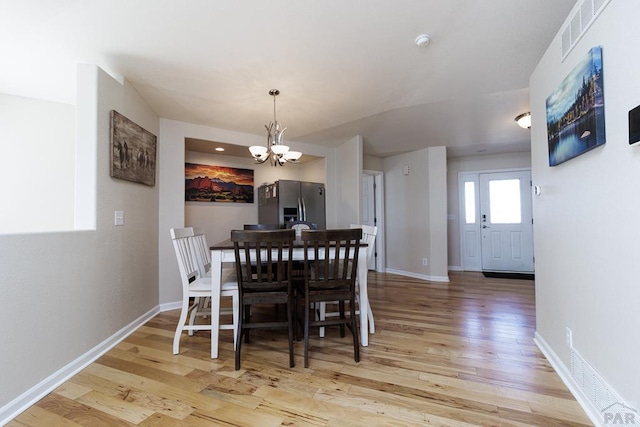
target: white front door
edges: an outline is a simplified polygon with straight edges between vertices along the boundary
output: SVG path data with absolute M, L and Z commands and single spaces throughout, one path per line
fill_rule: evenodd
M 533 237 L 532 210 L 531 201 L 531 175 L 529 170 L 507 172 L 481 173 L 479 182 L 480 192 L 480 218 L 482 271 L 511 272 L 534 272 Z

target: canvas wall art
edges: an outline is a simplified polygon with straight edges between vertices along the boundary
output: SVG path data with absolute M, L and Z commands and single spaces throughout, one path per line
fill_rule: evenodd
M 576 66 L 560 85 L 546 100 L 546 113 L 548 137 L 549 165 L 554 166 L 576 157 L 605 143 L 605 127 L 602 46 L 592 47 L 588 53 Z
M 111 154 L 110 169 L 112 177 L 139 183 L 155 187 L 157 137 L 113 109 L 111 115 Z
M 250 169 L 245 169 L 189 163 L 185 163 L 185 201 L 200 202 L 217 202 L 250 203 L 254 203 L 254 171 Z

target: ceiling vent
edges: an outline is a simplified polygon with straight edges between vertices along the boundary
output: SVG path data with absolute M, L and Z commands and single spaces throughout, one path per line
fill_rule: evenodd
M 562 32 L 561 41 L 561 60 L 563 61 L 584 34 L 611 0 L 584 0 Z

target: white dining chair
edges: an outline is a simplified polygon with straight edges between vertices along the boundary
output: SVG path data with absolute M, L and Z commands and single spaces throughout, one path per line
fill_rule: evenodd
M 377 232 L 377 227 L 367 225 L 351 224 L 350 229 L 361 228 L 363 232 L 361 241 L 367 244 L 366 251 L 367 249 L 367 264 L 370 260 L 375 252 L 375 243 Z M 339 316 L 339 311 L 327 311 L 327 302 L 320 302 L 316 312 L 316 319 L 322 321 L 328 317 Z M 370 334 L 375 332 L 375 327 L 374 320 L 370 304 L 369 304 L 367 312 L 368 322 Z M 325 332 L 324 327 L 319 327 L 319 336 L 324 338 Z M 356 289 L 358 289 L 358 282 L 356 279 Z M 359 315 L 360 311 L 356 309 L 356 314 Z M 358 291 L 355 295 L 359 295 Z M 358 305 L 359 303 L 359 299 L 357 299 Z M 335 304 L 330 305 L 335 307 Z
M 200 302 L 212 296 L 212 286 L 211 277 L 203 277 L 198 266 L 192 228 L 171 228 L 170 232 L 179 268 L 183 291 L 181 311 L 173 342 L 173 354 L 178 354 L 181 335 L 184 330 L 188 331 L 189 335 L 198 330 L 212 330 L 212 326 L 221 329 L 233 329 L 234 343 L 235 348 L 239 312 L 238 295 L 238 285 L 233 268 L 223 270 L 221 290 L 220 297 L 232 297 L 232 309 L 220 310 L 219 316 L 214 314 L 209 324 L 195 324 L 195 318 L 199 316 L 211 316 L 211 309 L 202 307 Z M 220 314 L 231 314 L 233 319 L 231 324 L 220 324 Z M 194 302 L 190 305 L 190 298 L 194 298 Z M 189 317 L 189 321 L 187 325 L 187 317 Z
M 202 277 L 207 277 L 211 275 L 211 252 L 206 237 L 204 228 L 198 227 L 191 227 L 193 234 L 193 239 L 199 270 Z
M 200 272 L 201 277 L 211 277 L 211 253 L 206 238 L 204 228 L 198 227 L 189 227 L 185 230 L 192 230 L 191 238 L 193 241 L 198 268 Z M 190 312 L 190 324 L 193 324 L 195 317 L 199 315 L 206 319 L 208 314 L 208 308 L 211 302 L 210 296 L 205 298 L 197 298 L 196 301 L 198 303 L 197 307 Z M 193 335 L 193 331 L 189 331 L 189 335 Z

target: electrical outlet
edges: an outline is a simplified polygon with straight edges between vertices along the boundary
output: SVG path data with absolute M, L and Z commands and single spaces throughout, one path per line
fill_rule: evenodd
M 423 266 L 427 266 L 428 264 L 428 260 L 426 257 L 422 259 L 422 264 Z
M 572 342 L 572 330 L 568 327 L 566 327 L 566 343 L 567 347 L 571 348 L 573 347 Z

